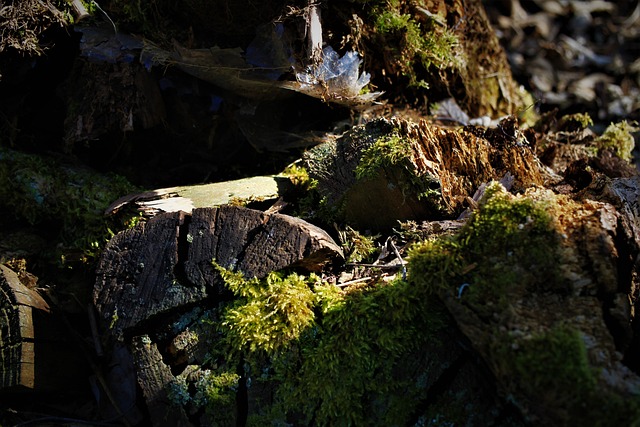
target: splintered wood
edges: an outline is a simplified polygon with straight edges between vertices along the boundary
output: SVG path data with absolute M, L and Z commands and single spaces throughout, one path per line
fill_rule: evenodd
M 530 141 L 518 128 L 514 117 L 507 117 L 494 128 L 475 127 L 453 128 L 443 127 L 421 120 L 415 123 L 402 119 L 378 119 L 352 129 L 336 140 L 327 142 L 308 152 L 305 157 L 310 176 L 319 182 L 318 189 L 332 205 L 341 207 L 348 222 L 362 228 L 385 229 L 397 225 L 397 221 L 454 218 L 462 212 L 479 186 L 493 180 L 499 181 L 507 175 L 512 176 L 515 189 L 523 189 L 552 181 L 554 177 L 539 161 L 532 146 L 536 141 Z M 356 172 L 377 145 L 381 148 L 378 157 L 384 157 L 385 150 L 397 157 L 375 161 L 378 169 L 364 178 L 358 177 Z M 395 141 L 405 145 L 408 149 L 388 148 Z M 399 150 L 405 158 L 397 159 Z

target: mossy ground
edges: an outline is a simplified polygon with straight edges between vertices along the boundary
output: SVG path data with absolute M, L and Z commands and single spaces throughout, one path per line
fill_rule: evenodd
M 135 190 L 134 186 L 121 177 L 114 175 L 102 175 L 93 171 L 72 165 L 65 165 L 47 158 L 22 153 L 6 149 L 0 149 L 0 210 L 3 214 L 0 223 L 8 227 L 28 226 L 40 229 L 43 235 L 51 236 L 56 246 L 49 249 L 43 260 L 55 265 L 61 262 L 73 263 L 78 261 L 85 262 L 95 261 L 105 243 L 118 231 L 136 222 L 139 216 L 135 214 L 117 218 L 105 218 L 104 210 L 116 199 Z

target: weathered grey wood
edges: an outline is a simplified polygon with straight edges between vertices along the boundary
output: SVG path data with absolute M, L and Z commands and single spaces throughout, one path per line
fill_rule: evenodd
M 217 208 L 194 209 L 192 216 L 182 212 L 161 214 L 134 228 L 116 235 L 108 244 L 99 263 L 93 297 L 98 312 L 109 335 L 121 337 L 125 331 L 152 317 L 225 293 L 224 285 L 211 264 L 214 259 L 225 267 L 243 272 L 248 277 L 265 277 L 269 272 L 289 267 L 298 267 L 308 270 L 318 270 L 324 263 L 342 255 L 341 250 L 324 231 L 302 220 L 279 214 L 269 214 L 240 207 L 225 206 Z
M 174 426 L 187 427 L 192 426 L 182 406 L 178 402 L 174 402 L 169 398 L 168 390 L 174 378 L 169 367 L 164 362 L 156 344 L 151 342 L 150 338 L 146 335 L 133 338 L 133 349 L 138 383 L 141 389 L 150 415 L 152 426 Z
M 134 203 L 143 211 L 175 212 L 181 210 L 189 213 L 196 208 L 211 207 L 225 205 L 231 203 L 235 200 L 242 201 L 253 201 L 276 200 L 291 184 L 289 178 L 274 176 L 256 176 L 237 180 L 197 185 L 166 188 L 134 194 L 124 196 L 112 203 L 105 211 L 106 215 L 112 214 L 127 204 Z
M 204 299 L 207 294 L 206 289 L 192 286 L 179 282 L 174 271 L 178 263 L 179 239 L 180 227 L 184 225 L 187 215 L 181 211 L 156 216 L 147 222 L 117 235 L 108 244 L 99 263 L 96 273 L 97 278 L 93 297 L 98 313 L 112 335 L 121 336 L 125 329 L 129 328 L 159 313 Z
M 20 281 L 16 273 L 4 265 L 0 265 L 0 389 L 15 388 L 23 388 L 32 389 L 36 387 L 35 345 L 36 332 L 34 329 L 33 312 L 38 310 L 49 314 L 49 306 L 39 294 L 23 285 Z

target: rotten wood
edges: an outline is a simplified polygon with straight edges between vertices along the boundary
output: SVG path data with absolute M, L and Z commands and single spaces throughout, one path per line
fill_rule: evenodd
M 318 190 L 335 206 L 344 206 L 344 215 L 349 223 L 359 227 L 379 229 L 393 227 L 400 221 L 428 218 L 457 217 L 468 204 L 468 200 L 482 183 L 511 176 L 515 191 L 558 179 L 540 163 L 525 134 L 520 131 L 513 117 L 509 117 L 493 128 L 468 127 L 461 129 L 442 127 L 423 120 L 415 123 L 402 119 L 378 119 L 352 129 L 336 140 L 321 145 L 308 152 L 305 157 L 310 176 L 319 182 Z M 391 140 L 402 141 L 408 148 L 402 160 L 381 161 L 377 175 L 363 179 L 356 176 L 356 170 L 366 156 L 365 152 L 381 140 L 389 144 Z

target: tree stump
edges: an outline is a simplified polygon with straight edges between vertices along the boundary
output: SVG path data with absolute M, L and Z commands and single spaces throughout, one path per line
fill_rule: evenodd
M 99 313 L 110 335 L 121 336 L 124 331 L 156 316 L 212 298 L 220 297 L 226 293 L 223 283 L 213 267 L 212 260 L 229 269 L 240 271 L 248 277 L 265 277 L 269 272 L 289 267 L 314 271 L 332 259 L 341 256 L 341 250 L 324 231 L 300 219 L 280 214 L 271 215 L 254 210 L 231 206 L 195 209 L 191 215 L 180 212 L 161 214 L 134 228 L 116 235 L 108 244 L 98 266 L 93 298 Z

